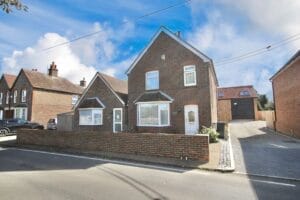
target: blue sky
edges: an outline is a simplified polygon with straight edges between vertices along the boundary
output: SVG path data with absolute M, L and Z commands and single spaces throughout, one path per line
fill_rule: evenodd
M 228 86 L 253 84 L 260 93 L 267 93 L 271 98 L 271 85 L 268 79 L 300 48 L 300 40 L 295 40 L 266 53 L 228 64 L 218 62 L 226 58 L 235 57 L 256 49 L 261 48 L 294 35 L 300 32 L 300 1 L 294 0 L 254 0 L 250 1 L 220 0 L 215 1 L 201 0 L 193 0 L 189 3 L 168 10 L 141 20 L 135 21 L 137 17 L 182 1 L 178 0 L 167 0 L 163 1 L 157 0 L 148 1 L 138 0 L 112 0 L 108 1 L 58 0 L 45 1 L 33 0 L 22 0 L 29 8 L 28 12 L 15 11 L 10 14 L 0 13 L 0 61 L 1 73 L 10 73 L 17 74 L 20 68 L 35 68 L 45 73 L 52 60 L 57 63 L 60 75 L 66 77 L 75 82 L 85 76 L 89 81 L 96 71 L 101 71 L 123 79 L 127 78 L 124 73 L 137 55 L 147 44 L 162 24 L 173 31 L 181 31 L 183 39 L 187 41 L 214 60 L 220 86 Z M 62 46 L 44 52 L 43 49 L 94 31 L 100 31 L 99 34 Z

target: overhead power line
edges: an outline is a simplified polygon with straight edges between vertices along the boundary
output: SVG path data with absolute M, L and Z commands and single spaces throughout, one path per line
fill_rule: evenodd
M 219 66 L 222 65 L 229 64 L 243 60 L 248 58 L 266 53 L 267 53 L 282 46 L 292 42 L 300 39 L 300 33 L 298 33 L 275 43 L 269 44 L 271 45 L 266 45 L 265 47 L 254 50 L 241 55 L 229 58 L 224 58 L 216 62 L 214 63 Z
M 186 4 L 191 2 L 193 0 L 184 0 L 186 1 L 182 1 L 157 10 L 147 13 L 138 17 L 133 20 L 135 22 L 143 19 L 150 16 L 163 12 L 176 7 L 182 6 Z M 59 43 L 55 45 L 48 47 L 44 49 L 41 50 L 43 51 L 47 51 L 49 50 L 57 47 L 66 45 L 71 43 L 82 39 L 85 38 L 98 34 L 104 31 L 105 30 L 100 30 L 98 31 L 97 31 L 82 35 L 72 39 L 66 42 Z M 125 21 L 121 23 L 123 25 L 127 23 L 129 23 L 129 21 Z

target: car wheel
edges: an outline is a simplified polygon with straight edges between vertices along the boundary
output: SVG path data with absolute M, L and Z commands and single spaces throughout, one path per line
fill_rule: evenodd
M 0 130 L 0 134 L 1 136 L 5 136 L 8 135 L 9 131 L 7 129 L 3 128 L 1 129 Z

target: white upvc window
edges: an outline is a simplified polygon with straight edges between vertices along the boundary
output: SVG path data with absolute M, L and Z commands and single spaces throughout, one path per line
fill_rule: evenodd
M 187 65 L 189 66 L 184 66 L 184 86 L 195 86 L 197 81 L 196 78 L 196 69 L 195 65 Z
M 10 93 L 11 92 L 7 91 L 6 96 L 6 104 L 9 104 Z
M 1 91 L 0 96 L 0 105 L 2 105 L 3 99 L 3 93 Z
M 17 101 L 17 95 L 18 93 L 16 89 L 14 92 L 13 102 L 16 103 Z
M 170 112 L 169 103 L 161 102 L 163 103 L 152 102 L 154 103 L 141 103 L 137 104 L 138 108 L 138 114 L 137 112 L 138 118 L 138 126 L 155 126 L 153 127 L 169 126 L 170 124 Z
M 72 95 L 72 105 L 75 105 L 77 103 L 79 96 L 77 95 Z
M 14 118 L 18 118 L 23 120 L 27 120 L 27 108 L 15 108 L 14 114 Z
M 103 109 L 95 108 L 81 108 L 83 109 L 79 109 L 79 125 L 102 125 L 103 123 Z
M 152 90 L 159 89 L 159 71 L 148 71 L 150 72 L 146 72 L 145 77 L 145 86 L 146 90 Z
M 26 102 L 26 99 L 27 93 L 26 89 L 23 89 L 21 92 L 21 102 Z

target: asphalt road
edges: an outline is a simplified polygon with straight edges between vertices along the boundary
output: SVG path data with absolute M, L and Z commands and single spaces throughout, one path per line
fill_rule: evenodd
M 173 168 L 158 166 L 137 164 L 118 161 L 113 161 L 81 156 L 26 150 L 10 148 L 0 148 L 0 200 L 13 199 L 76 199 L 136 199 L 140 200 L 147 199 L 228 199 L 297 199 L 300 195 L 300 183 L 295 181 L 289 181 L 277 179 L 265 179 L 233 174 L 225 174 L 196 170 L 185 170 L 178 168 Z
M 230 123 L 231 140 L 232 142 L 233 152 L 235 160 L 236 172 L 261 175 L 266 176 L 270 176 L 300 179 L 300 140 L 293 139 L 288 137 L 277 134 L 274 132 L 265 128 L 265 122 L 261 121 L 250 121 L 240 120 L 238 121 L 234 121 Z

